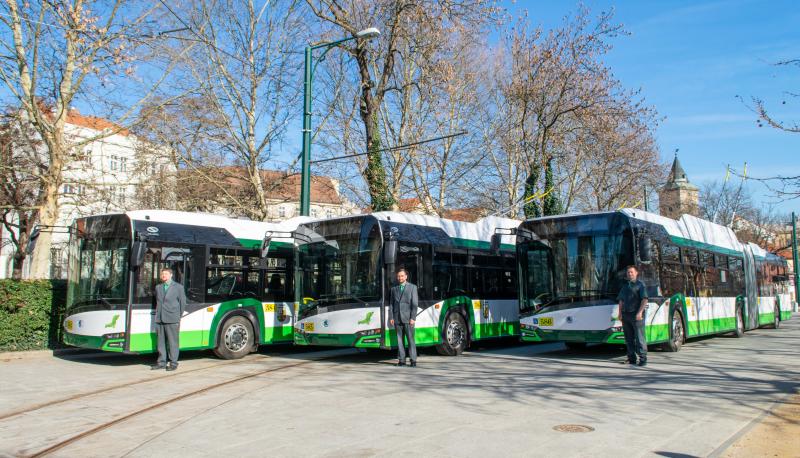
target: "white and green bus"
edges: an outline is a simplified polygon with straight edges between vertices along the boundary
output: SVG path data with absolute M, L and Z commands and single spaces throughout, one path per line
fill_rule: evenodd
M 290 234 L 304 218 L 296 218 L 279 224 L 233 219 L 218 215 L 159 210 L 141 210 L 78 218 L 71 227 L 66 318 L 64 322 L 64 342 L 73 346 L 128 353 L 148 353 L 156 351 L 154 324 L 155 305 L 153 293 L 161 268 L 171 268 L 175 280 L 185 287 L 188 304 L 180 326 L 180 349 L 213 349 L 218 356 L 229 359 L 242 357 L 262 344 L 291 343 L 294 323 L 293 244 Z
M 294 236 L 297 246 L 295 285 L 297 289 L 298 319 L 295 328 L 295 343 L 301 345 L 325 345 L 388 349 L 396 346 L 396 332 L 390 324 L 389 290 L 395 283 L 395 270 L 402 268 L 408 272 L 409 281 L 417 285 L 419 294 L 419 310 L 416 320 L 415 342 L 420 346 L 435 346 L 441 354 L 458 355 L 473 341 L 489 338 L 518 335 L 519 327 L 514 237 L 496 238 L 493 247 L 492 236 L 497 228 L 519 225 L 518 221 L 502 218 L 488 217 L 473 223 L 453 221 L 436 217 L 396 212 L 379 212 L 372 214 L 310 222 L 299 226 Z
M 636 265 L 648 290 L 649 303 L 646 315 L 646 334 L 648 343 L 661 343 L 669 351 L 678 351 L 687 338 L 732 332 L 741 337 L 746 330 L 766 325 L 778 327 L 781 320 L 789 319 L 795 307 L 788 292 L 787 262 L 780 257 L 770 254 L 753 244 L 741 244 L 730 229 L 687 214 L 676 220 L 635 209 L 624 209 L 613 212 L 546 217 L 526 221 L 515 231 L 520 272 L 521 337 L 526 341 L 563 341 L 572 347 L 593 343 L 625 343 L 615 297 L 624 283 L 626 265 Z

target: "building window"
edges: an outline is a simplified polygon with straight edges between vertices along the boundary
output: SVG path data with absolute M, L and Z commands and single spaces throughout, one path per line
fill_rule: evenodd
M 278 207 L 278 215 L 281 219 L 282 218 L 286 217 L 286 208 L 282 205 Z
M 329 209 L 326 210 L 326 216 L 327 218 L 331 218 L 333 215 L 333 210 L 329 208 Z
M 124 172 L 127 171 L 127 158 L 123 157 L 118 157 L 119 161 L 120 171 Z
M 310 215 L 312 218 L 317 218 L 318 214 L 318 210 L 315 208 L 310 210 Z
M 112 155 L 110 158 L 109 165 L 109 169 L 112 171 L 117 171 L 119 168 L 119 159 L 117 156 Z
M 84 187 L 83 185 L 71 184 L 65 184 L 63 190 L 63 194 L 68 195 L 82 195 L 84 192 Z

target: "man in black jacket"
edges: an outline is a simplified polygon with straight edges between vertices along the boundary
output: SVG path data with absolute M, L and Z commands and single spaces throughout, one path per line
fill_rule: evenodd
M 179 334 L 180 320 L 184 313 L 187 301 L 184 289 L 182 285 L 172 280 L 172 270 L 168 268 L 163 268 L 160 273 L 162 283 L 155 285 L 156 311 L 154 319 L 157 337 L 158 360 L 156 364 L 150 367 L 154 370 L 165 368 L 169 371 L 177 370 L 179 350 Z
M 407 282 L 408 275 L 404 269 L 400 269 L 397 273 L 397 278 L 398 284 L 391 289 L 390 301 L 392 316 L 390 324 L 394 326 L 396 331 L 398 344 L 398 366 L 405 366 L 406 354 L 404 346 L 404 337 L 408 339 L 409 353 L 412 367 L 416 366 L 416 362 L 417 356 L 414 333 L 415 321 L 418 309 L 418 293 L 416 285 Z
M 627 350 L 627 363 L 632 364 L 637 364 L 636 358 L 638 354 L 638 366 L 647 366 L 647 346 L 645 334 L 645 315 L 648 299 L 646 288 L 643 282 L 638 279 L 638 269 L 634 266 L 628 266 L 626 270 L 627 281 L 620 291 L 617 298 L 619 307 L 618 316 L 622 322 Z

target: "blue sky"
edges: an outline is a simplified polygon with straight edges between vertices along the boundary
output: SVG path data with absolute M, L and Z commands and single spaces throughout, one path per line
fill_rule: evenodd
M 741 170 L 746 160 L 749 176 L 768 176 L 780 173 L 800 175 L 800 136 L 756 125 L 756 117 L 737 96 L 749 103 L 751 95 L 764 98 L 780 118 L 800 123 L 800 98 L 785 97 L 784 91 L 800 92 L 800 68 L 776 67 L 773 63 L 783 59 L 800 58 L 800 4 L 796 1 L 599 1 L 583 1 L 593 14 L 614 8 L 616 20 L 624 25 L 630 36 L 622 36 L 613 41 L 614 47 L 606 59 L 616 76 L 627 88 L 641 88 L 643 96 L 665 119 L 658 130 L 657 136 L 663 158 L 670 161 L 676 148 L 689 178 L 697 184 L 724 178 L 726 163 Z M 547 28 L 558 26 L 564 15 L 575 12 L 579 2 L 518 2 L 506 4 L 510 11 L 522 8 L 529 10 L 531 21 Z M 761 203 L 774 202 L 760 184 L 751 182 L 747 184 Z M 776 204 L 780 212 L 800 212 L 800 199 Z

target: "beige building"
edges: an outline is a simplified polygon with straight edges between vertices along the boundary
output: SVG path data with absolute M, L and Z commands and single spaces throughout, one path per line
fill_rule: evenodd
M 693 184 L 689 182 L 688 178 L 676 155 L 667 182 L 659 191 L 659 207 L 661 215 L 674 219 L 679 219 L 681 215 L 686 214 L 699 216 L 699 188 Z

